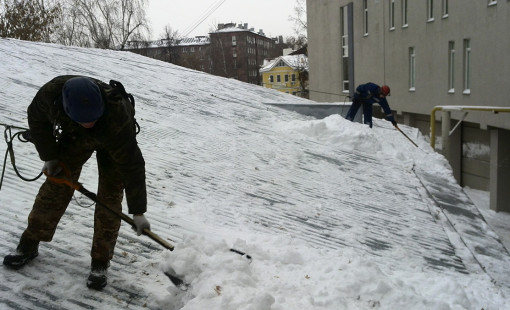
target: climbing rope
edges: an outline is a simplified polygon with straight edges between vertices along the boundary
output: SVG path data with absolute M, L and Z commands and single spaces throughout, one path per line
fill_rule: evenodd
M 5 173 L 8 155 L 9 155 L 14 170 L 17 176 L 24 181 L 30 182 L 35 181 L 41 177 L 43 173 L 42 170 L 35 178 L 29 178 L 22 176 L 18 169 L 16 165 L 16 160 L 13 146 L 13 142 L 16 138 L 20 141 L 24 143 L 31 142 L 31 138 L 29 129 L 5 124 L 0 124 L 5 127 L 4 133 L 4 137 L 7 144 L 7 149 L 5 154 L 2 168 L 2 172 L 0 178 L 0 190 L 1 190 Z M 73 193 L 73 197 L 78 206 L 84 208 L 88 208 L 95 204 L 94 202 L 87 204 L 81 203 L 77 197 Z M 19 130 L 13 134 L 13 129 Z
M 25 143 L 30 141 L 30 131 L 26 128 L 3 124 L 2 124 L 5 128 L 4 133 L 4 137 L 7 144 L 7 149 L 4 158 L 2 170 L 2 173 L 0 177 L 0 189 L 1 189 L 5 172 L 8 154 L 10 157 L 11 163 L 15 172 L 22 180 L 30 182 L 37 180 L 42 174 L 42 172 L 34 178 L 29 178 L 22 176 L 18 169 L 16 165 L 15 155 L 13 146 L 13 142 L 16 138 L 20 141 Z M 13 134 L 12 129 L 16 129 L 20 131 Z

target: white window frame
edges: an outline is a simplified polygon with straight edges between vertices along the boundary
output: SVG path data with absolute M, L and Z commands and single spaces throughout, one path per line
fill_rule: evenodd
M 232 37 L 232 46 L 236 46 L 237 44 L 236 36 L 234 34 Z
M 389 0 L 389 30 L 391 31 L 395 30 L 395 0 Z
M 453 41 L 449 41 L 448 46 L 448 93 L 455 93 L 454 80 L 455 82 L 455 42 Z
M 449 14 L 449 0 L 442 0 L 442 18 L 448 18 Z
M 416 54 L 415 47 L 410 47 L 409 50 L 409 91 L 415 91 L 416 83 Z
M 349 73 L 348 65 L 347 65 L 349 57 L 349 48 L 348 25 L 348 12 L 347 5 L 341 8 L 341 41 L 342 47 L 341 45 L 342 60 L 341 58 L 342 66 L 342 93 L 349 93 L 349 81 L 348 77 Z
M 434 20 L 434 0 L 427 0 L 427 22 L 433 22 Z
M 349 57 L 348 48 L 348 28 L 347 24 L 348 20 L 347 10 L 346 7 L 342 7 L 341 10 L 341 52 L 342 57 Z
M 341 39 L 342 49 L 341 47 L 342 57 L 348 57 L 348 35 L 346 34 L 344 35 L 342 35 Z
M 471 82 L 471 40 L 469 39 L 464 39 L 464 47 L 463 74 L 463 83 L 464 89 L 463 94 L 470 94 L 471 92 L 470 88 Z
M 368 0 L 362 0 L 363 2 L 363 28 L 364 36 L 368 36 Z
M 401 0 L 402 16 L 402 28 L 407 28 L 408 26 L 408 0 Z

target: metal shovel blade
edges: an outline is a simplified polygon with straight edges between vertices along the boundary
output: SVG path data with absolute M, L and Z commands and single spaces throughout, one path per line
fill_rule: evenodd
M 176 287 L 183 291 L 187 291 L 190 286 L 190 285 L 186 283 L 180 278 L 170 273 L 165 271 L 164 273 L 171 281 Z

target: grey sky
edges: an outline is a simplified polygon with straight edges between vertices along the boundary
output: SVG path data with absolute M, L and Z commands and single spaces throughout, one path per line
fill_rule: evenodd
M 286 36 L 295 36 L 294 27 L 294 23 L 288 20 L 290 15 L 294 16 L 294 8 L 296 4 L 296 0 L 180 0 L 176 1 L 168 0 L 150 0 L 147 12 L 152 28 L 152 38 L 157 40 L 163 32 L 164 26 L 168 25 L 174 30 L 178 30 L 180 35 L 184 35 L 189 31 L 188 37 L 203 35 L 207 35 L 209 31 L 219 23 L 226 23 L 230 22 L 239 23 L 248 23 L 249 28 L 262 29 L 267 36 L 272 37 L 280 35 Z M 195 25 L 218 5 L 220 5 L 217 9 L 192 31 L 189 32 Z

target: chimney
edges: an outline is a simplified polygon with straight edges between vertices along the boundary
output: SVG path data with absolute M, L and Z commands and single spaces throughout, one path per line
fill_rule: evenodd
M 225 25 L 222 23 L 220 24 L 218 24 L 218 30 L 224 29 Z

